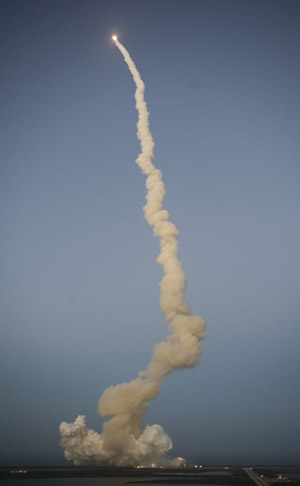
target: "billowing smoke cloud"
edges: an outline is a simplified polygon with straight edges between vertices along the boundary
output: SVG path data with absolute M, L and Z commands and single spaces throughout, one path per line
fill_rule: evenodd
M 85 416 L 81 415 L 71 425 L 63 421 L 60 426 L 61 443 L 65 450 L 65 457 L 78 465 L 86 464 L 143 465 L 147 466 L 171 464 L 176 465 L 181 464 L 179 459 L 168 460 L 167 452 L 172 448 L 172 441 L 159 424 L 142 428 L 142 420 L 150 401 L 158 396 L 164 377 L 176 369 L 193 367 L 198 363 L 201 350 L 199 341 L 205 337 L 205 323 L 201 316 L 191 316 L 189 305 L 184 296 L 186 279 L 178 254 L 178 244 L 177 239 L 179 232 L 174 224 L 169 221 L 169 214 L 163 207 L 165 192 L 161 171 L 152 164 L 154 144 L 149 127 L 149 115 L 144 97 L 144 84 L 127 50 L 114 35 L 115 43 L 123 55 L 136 85 L 135 97 L 138 114 L 137 135 L 141 145 L 141 151 L 136 162 L 146 175 L 147 201 L 144 210 L 146 220 L 153 229 L 154 234 L 160 238 L 160 253 L 156 261 L 163 267 L 164 275 L 160 283 L 160 308 L 165 314 L 171 333 L 166 340 L 155 345 L 151 360 L 145 371 L 139 373 L 135 380 L 107 388 L 99 400 L 98 411 L 101 416 L 113 416 L 108 421 L 104 422 L 102 435 L 85 426 Z

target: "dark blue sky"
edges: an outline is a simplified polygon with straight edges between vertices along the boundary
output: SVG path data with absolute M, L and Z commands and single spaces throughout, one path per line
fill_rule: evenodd
M 299 316 L 299 231 L 300 2 L 291 0 L 134 0 L 112 1 L 79 0 L 1 1 L 1 92 L 1 352 L 1 463 L 63 463 L 63 452 L 59 445 L 58 425 L 62 420 L 73 421 L 79 413 L 87 415 L 87 425 L 101 432 L 101 419 L 97 414 L 97 400 L 107 386 L 134 378 L 148 363 L 153 345 L 165 336 L 168 329 L 158 308 L 160 268 L 155 262 L 159 246 L 141 213 L 145 196 L 144 177 L 134 162 L 138 154 L 134 85 L 122 57 L 110 38 L 115 32 L 131 54 L 145 82 L 151 127 L 156 146 L 155 164 L 162 170 L 167 189 L 166 206 L 180 231 L 180 254 L 188 279 L 187 295 L 194 313 L 203 315 L 208 325 L 200 367 L 168 376 L 159 399 L 152 403 L 144 423 L 160 423 L 173 439 L 174 453 L 205 463 L 229 462 L 294 463 L 299 459 Z

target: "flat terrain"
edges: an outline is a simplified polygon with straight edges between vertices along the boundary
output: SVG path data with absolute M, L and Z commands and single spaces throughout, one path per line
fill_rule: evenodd
M 194 486 L 198 485 L 233 486 L 269 486 L 281 483 L 287 483 L 292 486 L 300 486 L 300 469 L 296 467 L 292 468 L 290 466 L 274 467 L 244 468 L 240 466 L 218 466 L 188 467 L 180 469 L 152 468 L 139 468 L 93 467 L 75 467 L 71 466 L 41 467 L 26 466 L 12 467 L 0 467 L 0 479 L 3 485 L 17 486 L 25 480 L 24 485 L 28 486 L 51 485 L 55 486 L 76 485 L 89 486 L 93 485 L 104 486 L 123 486 L 137 484 L 152 486 L 178 485 Z

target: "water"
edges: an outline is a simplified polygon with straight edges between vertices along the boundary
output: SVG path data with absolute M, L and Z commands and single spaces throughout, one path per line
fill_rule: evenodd
M 40 479 L 10 479 L 1 481 L 1 486 L 66 486 L 124 486 L 128 480 L 136 480 L 136 478 L 50 478 Z
M 17 479 L 1 480 L 1 486 L 127 486 L 128 481 L 133 478 L 51 478 L 47 479 Z M 219 484 L 218 485 L 201 483 L 201 486 L 223 486 Z M 172 483 L 172 486 L 184 486 L 184 483 Z M 156 483 L 155 482 L 155 486 L 166 486 L 166 484 Z M 189 486 L 199 486 L 199 484 L 195 483 L 189 483 Z M 140 486 L 140 483 L 134 478 L 134 481 Z M 142 484 L 145 486 L 145 483 Z
M 171 475 L 167 473 L 157 473 L 156 476 L 164 476 L 164 480 L 167 479 L 174 479 L 174 476 L 181 479 L 191 479 L 196 478 L 203 479 L 203 476 L 228 476 L 232 475 L 232 473 L 228 471 L 206 471 L 208 472 L 202 471 L 204 472 L 190 473 L 175 473 Z

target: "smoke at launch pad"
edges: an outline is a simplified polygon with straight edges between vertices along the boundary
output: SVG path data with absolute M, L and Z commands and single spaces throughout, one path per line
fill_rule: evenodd
M 73 423 L 62 422 L 60 426 L 61 444 L 65 450 L 65 457 L 76 465 L 105 464 L 120 466 L 142 464 L 146 466 L 158 465 L 180 465 L 180 458 L 169 459 L 167 453 L 172 447 L 172 442 L 161 426 L 156 424 L 142 428 L 142 420 L 150 401 L 159 395 L 163 379 L 174 370 L 192 367 L 198 363 L 201 351 L 200 342 L 205 336 L 205 322 L 201 317 L 191 315 L 189 305 L 184 296 L 186 280 L 181 261 L 178 256 L 178 229 L 169 219 L 170 215 L 163 207 L 165 188 L 160 170 L 155 167 L 152 161 L 154 157 L 154 143 L 149 127 L 149 115 L 144 97 L 145 86 L 135 65 L 125 47 L 113 35 L 113 40 L 124 57 L 136 86 L 135 97 L 138 114 L 137 135 L 142 149 L 136 162 L 146 176 L 147 200 L 144 210 L 146 220 L 153 229 L 154 235 L 160 238 L 160 253 L 156 261 L 163 267 L 164 275 L 160 283 L 160 308 L 164 313 L 171 332 L 165 340 L 155 345 L 151 359 L 145 371 L 139 373 L 134 380 L 107 388 L 99 399 L 98 410 L 101 416 L 112 416 L 103 425 L 103 432 L 100 434 L 86 427 L 84 415 L 79 415 Z

